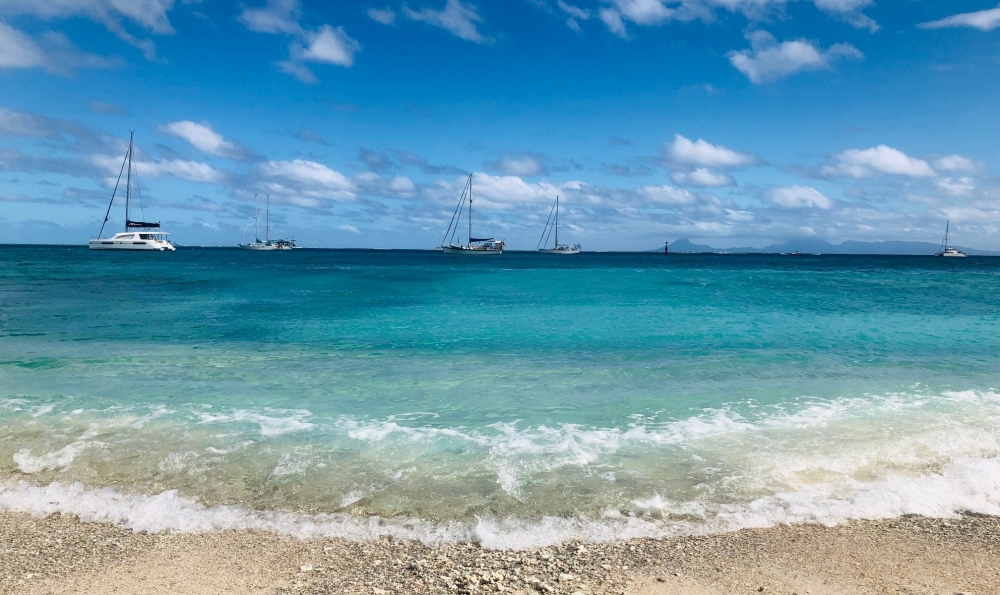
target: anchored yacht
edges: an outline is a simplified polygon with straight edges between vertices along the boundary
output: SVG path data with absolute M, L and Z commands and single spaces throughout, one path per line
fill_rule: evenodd
M 255 195 L 255 209 L 253 218 L 255 229 L 255 241 L 244 245 L 241 237 L 241 243 L 237 245 L 243 249 L 257 251 L 267 251 L 290 250 L 297 248 L 294 240 L 281 239 L 272 241 L 269 237 L 269 194 L 266 199 L 265 232 L 265 240 L 259 239 L 258 218 L 258 210 L 257 195 Z M 249 225 L 249 219 L 243 235 L 245 236 Z
M 946 232 L 939 252 L 934 255 L 936 257 L 954 257 L 965 258 L 967 255 L 963 252 L 953 248 L 948 248 L 948 238 L 950 223 L 950 219 L 946 224 Z
M 538 252 L 545 254 L 556 254 L 569 255 L 580 254 L 582 246 L 578 243 L 573 245 L 560 244 L 558 236 L 559 197 L 557 195 L 549 216 L 538 244 Z M 554 229 L 554 245 L 550 248 L 541 247 L 546 244 L 548 236 L 551 235 Z
M 130 141 L 127 153 L 114 190 L 100 231 L 97 238 L 89 240 L 89 249 L 94 250 L 133 250 L 174 251 L 176 247 L 167 239 L 168 233 L 160 230 L 160 222 L 135 221 L 131 219 L 132 211 L 131 205 L 133 181 L 135 177 L 135 194 L 139 194 L 138 176 L 133 171 L 134 134 L 130 131 Z M 117 233 L 109 239 L 102 238 L 103 231 L 109 219 L 110 211 L 127 164 L 125 199 L 125 221 L 126 231 Z M 140 213 L 144 212 L 142 208 L 141 197 L 139 198 Z
M 499 255 L 503 253 L 504 241 L 491 238 L 476 238 L 472 236 L 473 230 L 472 208 L 473 204 L 472 189 L 473 177 L 470 173 L 469 179 L 464 189 L 449 226 L 442 244 L 439 249 L 447 254 L 488 255 Z M 466 199 L 468 195 L 468 242 L 464 245 L 457 244 L 455 236 L 458 232 L 459 223 Z

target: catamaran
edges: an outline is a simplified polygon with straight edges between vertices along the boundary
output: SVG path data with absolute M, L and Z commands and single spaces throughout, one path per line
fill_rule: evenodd
M 965 253 L 954 248 L 948 248 L 948 238 L 950 223 L 950 219 L 946 224 L 946 232 L 939 252 L 934 255 L 936 257 L 958 257 L 963 258 L 967 256 Z
M 473 230 L 473 219 L 472 215 L 473 197 L 472 191 L 473 177 L 470 173 L 468 181 L 463 190 L 461 197 L 440 248 L 446 254 L 492 255 L 498 255 L 503 254 L 504 242 L 493 238 L 476 238 L 472 236 Z M 464 245 L 457 244 L 455 237 L 458 232 L 459 223 L 466 199 L 468 195 L 468 243 Z
M 580 254 L 582 246 L 578 243 L 573 245 L 560 244 L 558 236 L 559 197 L 557 196 L 549 215 L 541 237 L 538 243 L 538 252 L 545 254 L 560 254 L 567 255 Z M 542 247 L 547 244 L 548 237 L 552 235 L 553 229 L 555 237 L 553 246 L 549 248 Z
M 265 240 L 259 240 L 258 215 L 258 205 L 257 196 L 255 193 L 255 208 L 253 216 L 253 220 L 255 228 L 255 241 L 247 244 L 242 244 L 242 238 L 238 246 L 243 249 L 258 251 L 266 251 L 289 250 L 296 248 L 295 241 L 282 239 L 272 241 L 269 237 L 269 195 L 267 195 L 266 202 L 265 229 Z M 242 235 L 245 237 L 249 224 L 249 219 Z
M 100 231 L 97 238 L 89 240 L 89 249 L 94 250 L 139 250 L 174 251 L 176 247 L 167 239 L 168 233 L 160 230 L 160 222 L 135 221 L 131 219 L 132 180 L 134 176 L 135 180 L 136 195 L 140 194 L 137 171 L 133 177 L 134 131 L 130 131 L 130 140 L 128 149 Z M 103 231 L 109 219 L 110 211 L 127 164 L 126 180 L 125 217 L 126 228 L 125 232 L 116 233 L 112 238 L 102 239 Z M 145 213 L 139 196 L 140 212 Z

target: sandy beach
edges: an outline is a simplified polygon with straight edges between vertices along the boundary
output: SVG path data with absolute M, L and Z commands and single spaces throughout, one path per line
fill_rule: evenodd
M 419 544 L 384 541 L 361 543 L 338 540 L 300 540 L 257 532 L 224 532 L 205 534 L 146 534 L 103 524 L 80 523 L 75 517 L 55 515 L 43 519 L 7 511 L 0 515 L 0 592 L 31 594 L 163 594 L 339 593 L 383 595 L 391 593 L 557 593 L 662 595 L 767 593 L 825 595 L 881 593 L 952 595 L 984 595 L 1000 593 L 1000 518 L 974 515 L 948 520 L 915 517 L 850 523 L 832 528 L 814 525 L 782 526 L 710 536 L 655 541 L 639 540 L 609 544 L 567 544 L 528 552 L 490 551 L 466 543 L 429 548 Z

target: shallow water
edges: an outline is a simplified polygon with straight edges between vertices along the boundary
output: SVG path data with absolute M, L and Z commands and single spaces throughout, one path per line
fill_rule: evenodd
M 921 257 L 592 254 L 570 257 L 511 253 L 492 259 L 465 259 L 431 252 L 302 250 L 291 253 L 253 253 L 220 249 L 183 249 L 171 254 L 92 253 L 82 248 L 0 246 L 0 507 L 39 511 L 66 510 L 139 528 L 191 530 L 251 526 L 293 533 L 364 537 L 383 533 L 426 540 L 475 539 L 491 547 L 524 547 L 568 539 L 602 539 L 719 530 L 792 521 L 832 522 L 915 513 L 948 515 L 960 509 L 1000 514 L 1000 259 L 971 257 L 960 262 Z

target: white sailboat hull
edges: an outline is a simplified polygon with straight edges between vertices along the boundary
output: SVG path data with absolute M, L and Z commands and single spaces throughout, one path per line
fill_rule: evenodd
M 119 250 L 142 251 L 175 251 L 175 247 L 168 241 L 146 240 L 133 240 L 95 239 L 89 241 L 89 249 L 94 250 Z
M 274 251 L 291 250 L 294 248 L 289 245 L 275 244 L 266 244 L 262 243 L 260 244 L 254 244 L 240 245 L 240 249 L 255 251 Z
M 934 256 L 949 258 L 966 258 L 967 256 L 966 254 L 959 252 L 951 253 L 946 252 L 942 253 L 939 253 Z
M 503 253 L 503 249 L 478 247 L 450 246 L 445 246 L 440 249 L 445 253 L 450 254 L 479 255 L 481 256 L 494 255 L 500 255 Z
M 557 248 L 539 249 L 538 252 L 544 254 L 550 254 L 573 255 L 580 254 L 581 252 L 580 248 L 572 247 L 564 247 L 562 248 Z

